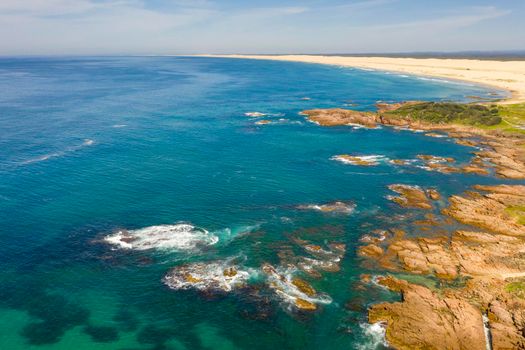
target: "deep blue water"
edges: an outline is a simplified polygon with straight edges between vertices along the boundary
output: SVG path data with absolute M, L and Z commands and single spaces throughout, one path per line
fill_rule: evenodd
M 345 165 L 329 159 L 334 155 L 346 153 L 413 159 L 418 154 L 453 156 L 460 162 L 468 162 L 472 149 L 457 145 L 448 138 L 436 139 L 416 133 L 387 128 L 368 130 L 348 127 L 324 128 L 307 122 L 298 112 L 310 108 L 341 107 L 373 111 L 376 101 L 429 100 L 467 100 L 467 95 L 488 96 L 489 89 L 472 85 L 354 69 L 298 63 L 208 58 L 158 57 L 119 57 L 111 58 L 0 58 L 0 252 L 2 259 L 0 302 L 0 349 L 248 349 L 326 349 L 373 348 L 373 340 L 362 325 L 366 324 L 366 305 L 391 297 L 381 290 L 362 292 L 352 287 L 361 273 L 368 272 L 354 252 L 361 234 L 391 224 L 399 210 L 385 198 L 388 184 L 401 183 L 438 187 L 444 194 L 460 192 L 475 183 L 493 182 L 493 178 L 470 175 L 445 175 L 414 168 L 403 168 L 385 164 L 368 168 Z M 323 245 L 336 241 L 348 245 L 339 272 L 323 272 L 318 279 L 293 271 L 333 300 L 312 313 L 298 313 L 267 288 L 260 266 L 266 262 L 282 268 L 279 253 L 294 251 L 296 255 L 307 256 L 293 238 Z M 172 290 L 161 282 L 170 268 L 193 262 L 238 259 L 240 267 L 255 271 L 249 289 L 212 295 L 192 290 Z M 176 249 L 122 250 L 102 240 L 120 229 L 130 230 L 179 222 L 191 223 L 218 238 L 217 244 Z M 338 200 L 356 204 L 353 214 L 333 215 L 297 209 L 297 205 L 321 204 Z M 363 310 L 347 310 L 348 301 L 363 305 Z M 248 118 L 247 111 L 268 114 L 263 118 Z M 255 125 L 261 119 L 272 120 L 272 125 Z

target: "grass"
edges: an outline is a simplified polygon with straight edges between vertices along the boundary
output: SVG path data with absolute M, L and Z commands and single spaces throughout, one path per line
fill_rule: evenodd
M 502 119 L 502 123 L 498 125 L 498 129 L 503 129 L 501 130 L 508 131 L 517 132 L 525 134 L 525 103 L 520 103 L 522 104 L 502 105 L 498 106 L 498 112 Z
M 519 281 L 517 282 L 511 282 L 506 285 L 505 288 L 506 291 L 519 297 L 520 298 L 525 299 L 525 282 Z
M 484 104 L 466 104 L 447 102 L 424 102 L 416 104 L 408 105 L 403 106 L 396 110 L 386 113 L 387 115 L 404 117 L 439 124 L 459 124 L 476 126 L 483 129 L 504 131 L 525 134 L 525 103 L 506 105 Z
M 517 222 L 522 225 L 525 225 L 525 206 L 510 206 L 505 209 L 506 213 L 513 217 L 517 218 Z
M 448 124 L 453 123 L 471 125 L 490 126 L 499 125 L 503 120 L 499 114 L 499 109 L 495 106 L 488 106 L 477 104 L 466 104 L 443 102 L 425 102 L 412 105 L 405 105 L 394 111 L 390 112 L 392 114 L 437 124 Z

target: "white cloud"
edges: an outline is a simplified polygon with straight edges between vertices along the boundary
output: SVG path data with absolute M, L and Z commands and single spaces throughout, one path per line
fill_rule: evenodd
M 506 15 L 510 12 L 492 6 L 459 8 L 454 11 L 443 9 L 441 13 L 429 11 L 434 17 L 407 21 L 399 7 L 404 4 L 402 0 L 360 0 L 337 5 L 319 1 L 310 2 L 310 6 L 286 6 L 252 7 L 244 5 L 244 9 L 228 10 L 216 0 L 167 0 L 156 3 L 158 7 L 153 8 L 144 0 L 0 0 L 0 54 L 135 54 L 210 52 L 332 52 L 366 51 L 370 48 L 385 51 L 392 50 L 405 50 L 408 42 L 415 47 L 420 43 L 432 43 L 437 33 L 460 32 L 463 28 Z M 393 7 L 395 3 L 397 22 L 388 13 Z M 447 42 L 453 42 L 457 36 L 447 36 Z M 379 18 L 376 11 L 382 14 Z

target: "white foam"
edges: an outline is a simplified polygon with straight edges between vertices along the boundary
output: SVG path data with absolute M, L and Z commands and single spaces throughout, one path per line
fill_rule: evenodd
M 177 290 L 195 289 L 200 291 L 211 290 L 230 292 L 236 288 L 245 286 L 250 278 L 256 275 L 255 270 L 240 267 L 232 264 L 227 260 L 208 263 L 197 263 L 179 266 L 174 268 L 164 277 L 163 282 L 171 288 Z
M 493 349 L 492 344 L 492 335 L 491 333 L 489 319 L 487 315 L 486 314 L 482 314 L 482 317 L 484 332 L 486 343 L 486 350 L 491 350 Z
M 389 346 L 386 340 L 386 332 L 385 325 L 380 322 L 369 324 L 365 323 L 361 323 L 360 326 L 364 335 L 367 339 L 367 342 L 364 344 L 358 344 L 355 349 L 362 350 L 371 350 L 376 349 L 379 347 L 387 347 Z
M 315 210 L 325 212 L 341 213 L 346 214 L 350 214 L 354 212 L 356 205 L 352 203 L 336 202 L 325 204 L 318 205 L 320 204 L 316 204 L 302 205 L 298 206 L 298 209 L 303 210 Z
M 252 117 L 256 117 L 254 118 L 266 116 L 267 114 L 259 112 L 248 112 L 244 113 L 245 116 Z
M 349 159 L 343 155 L 337 155 L 330 158 L 332 160 L 338 161 L 345 164 L 356 165 L 362 165 L 358 163 L 360 162 L 364 162 L 369 164 L 370 165 L 377 165 L 381 162 L 387 161 L 388 159 L 386 156 L 382 155 L 376 155 L 358 156 L 352 155 L 350 156 L 356 158 L 356 160 Z
M 326 294 L 322 293 L 317 293 L 313 296 L 310 296 L 302 292 L 298 287 L 293 284 L 293 275 L 298 270 L 294 267 L 281 268 L 283 267 L 275 268 L 269 264 L 263 265 L 263 270 L 267 276 L 269 286 L 281 300 L 283 302 L 290 308 L 295 306 L 298 299 L 306 301 L 315 304 L 328 304 L 332 303 L 332 298 Z
M 153 249 L 183 251 L 192 250 L 200 246 L 204 246 L 216 244 L 219 238 L 205 230 L 194 226 L 190 224 L 178 223 L 180 224 L 152 226 L 134 230 L 122 230 L 105 237 L 104 241 L 117 247 L 123 249 L 146 250 Z

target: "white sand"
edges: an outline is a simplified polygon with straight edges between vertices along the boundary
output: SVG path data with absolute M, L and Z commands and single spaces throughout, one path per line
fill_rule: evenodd
M 525 61 L 505 61 L 466 59 L 430 58 L 398 58 L 376 57 L 353 57 L 331 56 L 287 55 L 207 55 L 211 57 L 220 57 L 275 60 L 325 64 L 396 72 L 472 82 L 483 85 L 487 85 L 512 92 L 512 97 L 500 103 L 516 103 L 525 102 Z

